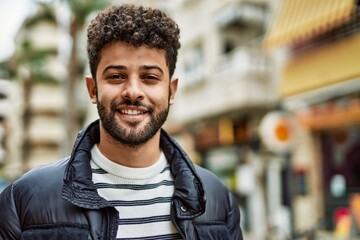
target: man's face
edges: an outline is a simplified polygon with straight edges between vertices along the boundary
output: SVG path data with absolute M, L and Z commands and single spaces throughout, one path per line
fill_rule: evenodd
M 129 146 L 138 146 L 144 144 L 156 134 L 165 121 L 167 117 L 169 109 L 169 105 L 173 103 L 177 85 L 177 79 L 170 80 L 169 73 L 165 58 L 165 51 L 144 46 L 138 47 L 129 46 L 121 42 L 116 42 L 104 48 L 101 52 L 101 59 L 98 66 L 96 74 L 97 87 L 93 79 L 87 77 L 87 85 L 89 93 L 93 101 L 97 103 L 97 107 L 102 127 L 112 139 L 122 144 Z

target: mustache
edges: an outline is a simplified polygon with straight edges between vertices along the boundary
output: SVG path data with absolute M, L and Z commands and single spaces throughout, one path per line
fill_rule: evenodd
M 111 107 L 110 105 L 112 111 L 116 111 L 120 106 L 128 106 L 141 107 L 146 108 L 149 113 L 150 111 L 150 113 L 154 111 L 153 107 L 142 102 L 137 100 L 133 101 L 126 99 L 127 100 L 119 101 L 115 101 L 111 103 Z

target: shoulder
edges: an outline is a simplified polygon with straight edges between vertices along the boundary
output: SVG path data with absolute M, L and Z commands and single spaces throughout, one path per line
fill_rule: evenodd
M 222 181 L 210 171 L 199 166 L 195 165 L 195 168 L 202 181 L 204 187 L 206 198 L 206 209 L 205 214 L 197 218 L 199 221 L 210 220 L 214 220 L 218 221 L 227 222 L 229 217 L 229 216 L 233 216 L 235 222 L 239 217 L 239 211 L 236 202 L 232 193 L 228 189 Z
M 37 195 L 48 194 L 48 191 L 54 192 L 57 189 L 61 189 L 62 185 L 64 173 L 68 159 L 62 159 L 56 162 L 45 165 L 43 165 L 33 169 L 26 173 L 13 183 L 13 190 L 14 194 L 20 194 L 23 196 L 27 194 L 32 195 L 36 194 Z
M 212 186 L 215 188 L 222 188 L 226 189 L 226 187 L 216 175 L 210 171 L 209 170 L 197 165 L 195 165 L 195 168 L 197 173 L 202 180 L 204 185 L 207 186 L 207 185 Z
M 204 168 L 197 165 L 195 165 L 195 168 L 197 173 L 201 179 L 204 186 L 205 192 L 207 196 L 207 200 L 209 197 L 214 198 L 214 197 L 219 198 L 223 197 L 224 199 L 223 200 L 225 201 L 229 192 L 227 188 L 224 184 L 215 174 L 208 170 Z

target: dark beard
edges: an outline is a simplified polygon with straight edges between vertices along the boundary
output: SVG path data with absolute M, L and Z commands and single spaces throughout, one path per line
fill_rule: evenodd
M 154 114 L 154 109 L 150 106 L 145 105 L 138 101 L 134 102 L 128 100 L 123 102 L 112 102 L 110 108 L 110 112 L 108 112 L 102 102 L 98 101 L 97 108 L 100 119 L 102 125 L 106 131 L 113 139 L 122 144 L 126 145 L 130 147 L 136 147 L 141 145 L 145 143 L 153 137 L 156 133 L 162 126 L 166 120 L 168 115 L 169 109 L 169 102 L 166 108 L 160 109 L 160 112 L 158 114 Z M 144 127 L 141 131 L 137 131 L 136 127 L 139 123 L 130 123 L 130 130 L 118 124 L 115 120 L 115 115 L 117 110 L 120 105 L 135 106 L 141 106 L 147 109 L 150 116 L 150 120 Z

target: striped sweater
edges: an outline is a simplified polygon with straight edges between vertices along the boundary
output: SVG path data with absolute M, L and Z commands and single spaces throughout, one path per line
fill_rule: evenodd
M 142 168 L 131 168 L 120 165 L 108 159 L 101 153 L 95 144 L 91 151 L 92 157 L 91 164 L 93 181 L 100 196 L 109 201 L 119 212 L 119 216 L 117 238 L 119 240 L 150 239 L 154 240 L 159 239 L 163 240 L 172 239 L 182 239 L 180 235 L 172 223 L 170 218 L 171 198 L 174 191 L 173 180 L 169 165 L 163 153 L 158 161 L 150 167 Z

